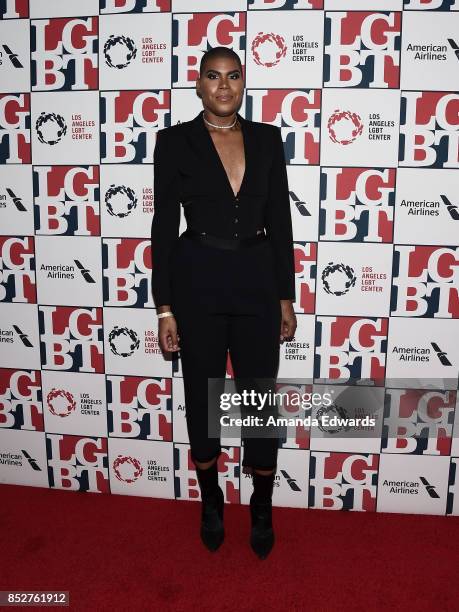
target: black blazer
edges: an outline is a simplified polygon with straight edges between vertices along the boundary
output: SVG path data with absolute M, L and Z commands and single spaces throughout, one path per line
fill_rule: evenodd
M 279 299 L 295 299 L 294 254 L 289 192 L 283 144 L 279 127 L 268 124 L 246 120 L 237 112 L 241 124 L 245 151 L 245 172 L 240 190 L 235 196 L 220 157 L 204 122 L 202 109 L 194 119 L 158 130 L 154 152 L 154 213 L 151 228 L 152 264 L 152 289 L 156 307 L 171 303 L 171 292 L 169 270 L 169 257 L 179 234 L 180 216 L 180 204 L 182 204 L 187 227 L 223 238 L 241 238 L 255 234 L 257 230 L 265 228 L 276 257 L 276 271 L 279 289 Z

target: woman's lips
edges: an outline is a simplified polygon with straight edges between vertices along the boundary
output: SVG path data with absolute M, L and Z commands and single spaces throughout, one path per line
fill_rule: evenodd
M 232 96 L 217 96 L 217 99 L 224 102 L 231 100 Z

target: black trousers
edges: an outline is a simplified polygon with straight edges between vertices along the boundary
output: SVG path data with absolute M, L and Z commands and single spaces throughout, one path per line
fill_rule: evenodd
M 269 240 L 236 250 L 226 250 L 196 242 L 182 235 L 178 240 L 171 257 L 172 308 L 177 322 L 184 386 L 187 425 L 192 461 L 205 462 L 219 456 L 222 450 L 221 439 L 208 436 L 209 417 L 216 424 L 223 413 L 219 406 L 208 404 L 208 378 L 225 379 L 229 350 L 234 378 L 242 382 L 242 388 L 249 389 L 248 383 L 251 378 L 262 378 L 265 391 L 268 378 L 272 380 L 271 388 L 273 392 L 279 365 L 281 309 L 274 269 L 274 257 Z M 276 469 L 279 441 L 275 436 L 247 436 L 241 430 L 243 449 L 243 466 L 258 469 Z

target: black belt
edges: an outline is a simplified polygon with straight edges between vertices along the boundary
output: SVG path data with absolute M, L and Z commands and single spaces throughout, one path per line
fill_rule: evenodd
M 221 238 L 213 235 L 188 228 L 182 235 L 210 246 L 225 249 L 238 249 L 242 247 L 247 247 L 267 239 L 266 233 L 259 233 L 248 237 L 233 239 Z

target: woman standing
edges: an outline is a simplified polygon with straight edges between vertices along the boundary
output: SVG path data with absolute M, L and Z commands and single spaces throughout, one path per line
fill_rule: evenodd
M 258 377 L 275 381 L 279 364 L 279 342 L 294 335 L 297 325 L 292 303 L 295 299 L 294 254 L 287 175 L 281 135 L 277 126 L 245 120 L 237 112 L 242 102 L 244 87 L 241 62 L 235 52 L 225 47 L 215 47 L 202 56 L 196 90 L 204 108 L 194 119 L 158 131 L 154 157 L 154 214 L 151 231 L 153 269 L 152 287 L 159 320 L 159 340 L 163 351 L 180 351 L 182 365 L 190 451 L 202 496 L 201 537 L 208 550 L 217 550 L 224 538 L 223 516 L 224 495 L 218 483 L 217 460 L 221 452 L 220 439 L 208 437 L 208 427 L 219 419 L 218 408 L 208 409 L 208 378 L 225 378 L 228 349 L 236 380 Z M 260 558 L 265 558 L 273 547 L 272 498 L 278 451 L 278 438 L 258 436 L 243 439 L 243 467 L 253 475 L 253 491 L 250 501 L 252 548 Z M 180 202 L 183 206 L 188 229 L 179 237 Z

